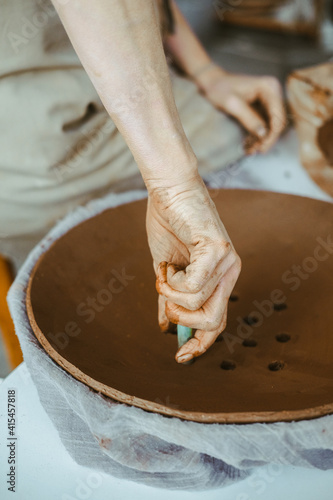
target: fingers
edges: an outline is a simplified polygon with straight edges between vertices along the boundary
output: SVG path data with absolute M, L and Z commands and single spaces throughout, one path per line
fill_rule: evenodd
M 277 79 L 273 77 L 256 78 L 255 86 L 256 84 L 255 94 L 249 92 L 249 99 L 246 95 L 238 96 L 235 94 L 230 95 L 226 100 L 224 109 L 230 114 L 240 121 L 245 128 L 249 131 L 251 135 L 245 142 L 245 149 L 250 154 L 257 152 L 266 152 L 271 148 L 278 138 L 286 125 L 286 115 L 283 103 L 282 89 Z M 268 127 L 263 117 L 252 108 L 251 104 L 254 98 L 259 100 L 265 107 L 269 120 L 269 125 Z
M 225 328 L 227 319 L 227 314 L 228 300 L 238 276 L 238 272 L 235 268 L 231 268 L 223 280 L 222 279 L 213 295 L 202 308 L 202 313 L 209 316 L 213 314 L 214 317 L 214 311 L 219 312 L 214 323 L 211 322 L 207 324 L 212 328 L 199 328 L 196 332 L 193 338 L 180 348 L 176 354 L 176 361 L 180 363 L 186 362 L 195 357 L 202 355 L 215 341 L 218 336 Z
M 191 261 L 184 271 L 174 268 L 170 268 L 167 281 L 172 288 L 181 292 L 192 293 L 194 294 L 200 292 L 210 279 L 215 269 L 217 264 L 221 261 L 228 255 L 232 248 L 231 242 L 223 240 L 218 243 L 213 245 L 204 243 L 197 245 L 191 253 Z
M 262 142 L 258 145 L 257 151 L 265 152 L 269 150 L 276 141 L 285 127 L 286 125 L 286 115 L 283 103 L 282 89 L 278 81 L 272 77 L 262 77 L 258 92 L 258 97 L 265 107 L 269 118 L 269 132 Z
M 195 357 L 197 357 L 205 353 L 213 344 L 221 332 L 225 329 L 227 320 L 227 302 L 225 305 L 224 312 L 220 326 L 215 331 L 209 332 L 201 330 L 197 330 L 193 338 L 188 341 L 185 345 L 180 348 L 176 354 L 175 358 L 178 363 L 185 363 L 189 361 Z
M 192 311 L 198 310 L 205 303 L 215 290 L 222 277 L 230 266 L 232 265 L 236 258 L 234 252 L 229 252 L 226 258 L 218 263 L 210 278 L 206 283 L 201 290 L 195 293 L 187 293 L 176 290 L 169 285 L 171 279 L 180 269 L 172 264 L 168 264 L 164 262 L 159 265 L 157 272 L 156 288 L 159 294 L 162 294 L 167 300 Z
M 166 303 L 166 314 L 171 322 L 195 329 L 207 331 L 214 331 L 219 329 L 224 310 L 223 305 L 224 301 L 227 301 L 229 297 L 239 273 L 236 267 L 232 267 L 222 279 L 211 296 L 201 308 L 195 311 L 191 311 L 183 307 L 168 301 Z
M 265 120 L 242 98 L 232 94 L 226 100 L 224 108 L 229 114 L 233 116 L 249 131 L 251 135 L 258 139 L 263 139 L 268 133 L 267 126 Z

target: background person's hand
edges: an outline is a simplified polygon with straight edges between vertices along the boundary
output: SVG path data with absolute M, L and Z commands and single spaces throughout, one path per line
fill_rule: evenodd
M 210 64 L 195 80 L 206 98 L 216 107 L 237 119 L 251 135 L 245 145 L 246 149 L 249 154 L 257 152 L 266 152 L 276 141 L 286 125 L 286 117 L 280 84 L 276 78 L 269 76 L 252 76 L 240 74 L 229 74 L 215 64 Z M 252 104 L 256 103 L 260 106 L 267 118 L 267 124 L 263 117 Z
M 204 353 L 214 342 L 226 325 L 228 300 L 240 273 L 241 262 L 220 219 L 215 206 L 199 174 L 173 188 L 156 188 L 150 191 L 148 200 L 147 221 L 148 240 L 152 255 L 157 279 L 156 286 L 159 293 L 159 323 L 162 331 L 168 331 L 170 323 L 179 324 L 196 329 L 195 336 L 177 351 L 176 358 L 177 362 L 185 362 Z

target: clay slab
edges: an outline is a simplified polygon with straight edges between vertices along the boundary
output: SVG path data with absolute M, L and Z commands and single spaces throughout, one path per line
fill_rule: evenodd
M 177 347 L 176 335 L 160 333 L 157 321 L 157 295 L 151 257 L 146 240 L 145 225 L 146 199 L 111 209 L 75 227 L 54 243 L 38 262 L 31 276 L 27 296 L 27 309 L 31 325 L 40 343 L 55 361 L 77 379 L 115 400 L 167 415 L 200 422 L 220 422 L 233 423 L 285 421 L 313 418 L 333 412 L 333 344 L 332 307 L 333 241 L 332 236 L 333 204 L 290 195 L 244 190 L 215 190 L 212 195 L 222 219 L 243 262 L 242 272 L 229 305 L 228 325 L 222 339 L 192 365 L 184 366 L 176 363 L 174 357 Z

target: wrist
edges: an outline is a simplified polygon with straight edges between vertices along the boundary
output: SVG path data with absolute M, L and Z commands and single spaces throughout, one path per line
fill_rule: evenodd
M 207 94 L 214 86 L 218 80 L 229 74 L 219 66 L 212 60 L 204 65 L 191 75 L 190 74 L 191 79 L 195 82 L 199 89 L 203 94 Z
M 170 162 L 169 158 L 162 162 L 160 162 L 153 168 L 146 168 L 140 169 L 149 194 L 151 194 L 157 191 L 163 192 L 164 191 L 169 193 L 182 191 L 184 187 L 196 183 L 201 178 L 198 172 L 198 166 L 197 159 L 194 155 L 189 158 L 183 158 L 180 160 Z
M 213 203 L 204 182 L 198 172 L 192 176 L 192 177 L 167 188 L 163 187 L 156 187 L 148 191 L 148 202 L 155 206 L 161 213 L 166 212 L 172 207 L 174 208 L 178 206 L 182 212 L 184 208 L 190 201 L 192 207 L 200 205 L 200 210 L 203 210 L 208 207 L 211 207 Z

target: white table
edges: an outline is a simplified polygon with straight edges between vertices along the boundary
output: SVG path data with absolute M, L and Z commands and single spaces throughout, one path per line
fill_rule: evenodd
M 214 500 L 280 500 L 286 498 L 290 500 L 333 500 L 333 470 L 325 471 L 287 467 L 269 466 L 261 469 L 248 479 L 222 489 L 199 493 L 170 491 L 148 487 L 119 479 L 77 465 L 68 454 L 61 442 L 56 430 L 41 405 L 35 388 L 24 364 L 23 363 L 0 384 L 0 499 L 33 500 L 73 500 L 79 499 L 102 500 L 156 499 L 161 500 L 195 499 Z M 300 165 L 297 159 L 297 145 L 294 131 L 290 131 L 268 155 L 247 159 L 242 165 L 231 170 L 227 176 L 216 175 L 213 180 L 215 186 L 222 183 L 226 187 L 245 187 L 292 193 L 327 200 L 331 199 L 314 184 Z M 7 391 L 14 388 L 17 394 L 16 416 L 17 430 L 16 453 L 16 493 L 7 491 L 8 456 L 7 403 Z

